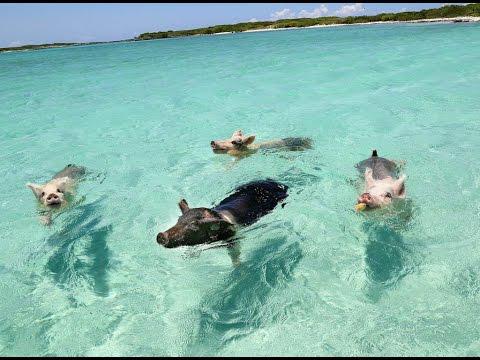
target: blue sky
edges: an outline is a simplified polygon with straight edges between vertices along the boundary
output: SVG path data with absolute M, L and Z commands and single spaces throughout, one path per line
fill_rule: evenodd
M 121 3 L 119 4 L 0 4 L 0 47 L 19 46 L 19 45 L 58 42 L 82 42 L 120 40 L 134 37 L 144 32 L 174 30 L 258 20 L 275 20 L 280 18 L 315 17 L 330 15 L 337 15 L 341 16 L 417 10 L 442 6 L 442 3 L 398 3 L 394 4 L 358 3 L 300 3 L 232 4 L 129 4 Z

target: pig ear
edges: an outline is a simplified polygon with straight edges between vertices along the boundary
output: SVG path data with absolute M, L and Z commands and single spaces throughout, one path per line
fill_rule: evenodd
M 40 198 L 41 194 L 43 191 L 43 186 L 31 183 L 27 183 L 26 186 L 31 189 L 34 194 L 37 198 Z
M 393 189 L 395 192 L 397 196 L 401 196 L 404 194 L 405 190 L 405 184 L 406 176 L 404 175 L 402 175 L 399 179 L 394 182 Z
M 252 136 L 249 136 L 243 139 L 242 143 L 244 144 L 242 145 L 248 145 L 252 144 L 255 140 L 255 135 L 250 135 Z
M 207 219 L 203 219 L 198 223 L 201 225 L 208 225 L 209 228 L 213 230 L 218 230 L 222 229 L 227 230 L 225 229 L 232 228 L 233 230 L 233 224 L 223 219 L 213 218 L 205 218 Z
M 189 207 L 187 201 L 184 199 L 183 199 L 178 203 L 180 204 L 178 204 L 183 215 L 184 214 L 189 210 Z
M 234 132 L 231 137 L 233 138 L 236 137 L 242 137 L 243 135 L 242 130 L 238 130 Z

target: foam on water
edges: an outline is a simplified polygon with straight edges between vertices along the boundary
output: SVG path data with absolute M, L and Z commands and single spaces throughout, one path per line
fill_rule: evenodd
M 52 49 L 0 55 L 0 165 L 3 189 L 0 204 L 0 355 L 462 355 L 480 355 L 480 330 L 475 321 L 480 315 L 480 188 L 480 26 L 476 24 L 417 25 L 412 24 L 303 29 Z M 191 206 L 212 206 L 243 182 L 268 177 L 287 183 L 290 188 L 286 204 L 238 233 L 241 265 L 233 267 L 226 247 L 164 249 L 155 243 L 156 234 L 174 224 L 180 213 L 176 202 L 185 197 Z M 408 201 L 397 208 L 374 214 L 356 213 L 353 208 L 357 194 L 355 164 L 369 156 L 373 147 L 383 156 L 406 161 Z M 37 218 L 37 206 L 26 182 L 44 182 L 70 162 L 88 167 L 91 175 L 79 185 L 77 206 L 59 216 L 50 228 L 41 226 Z M 237 128 L 257 135 L 257 141 L 307 135 L 314 140 L 314 149 L 303 152 L 261 152 L 238 161 L 211 152 L 209 141 L 228 137 Z

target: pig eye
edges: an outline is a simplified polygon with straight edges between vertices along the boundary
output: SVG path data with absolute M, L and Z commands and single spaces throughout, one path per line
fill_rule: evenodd
M 41 195 L 42 198 L 45 194 L 45 192 L 42 192 Z
M 62 193 L 64 193 L 59 189 L 57 189 L 57 192 Z
M 388 191 L 385 195 L 385 197 L 392 198 L 392 194 L 389 192 Z

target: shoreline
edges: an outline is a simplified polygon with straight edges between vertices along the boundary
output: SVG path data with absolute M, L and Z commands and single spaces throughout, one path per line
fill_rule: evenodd
M 423 19 L 414 20 L 392 21 L 381 21 L 363 22 L 348 24 L 322 24 L 309 26 L 291 27 L 275 28 L 269 27 L 265 28 L 240 31 L 221 32 L 210 34 L 200 34 L 181 36 L 169 38 L 169 39 L 176 38 L 203 36 L 230 35 L 235 34 L 289 30 L 320 28 L 350 26 L 378 25 L 381 24 L 397 24 L 420 23 L 442 24 L 451 23 L 473 23 L 480 22 L 480 17 L 472 16 L 460 16 L 458 17 Z M 25 52 L 46 49 L 72 47 L 114 43 L 123 42 L 139 42 L 157 40 L 166 40 L 164 39 L 147 39 L 143 40 L 131 39 L 126 39 L 122 40 L 108 41 L 103 42 L 81 43 L 74 43 L 62 45 L 57 44 L 27 45 L 34 47 L 29 49 L 15 48 L 6 48 L 0 49 L 0 53 Z
M 367 22 L 348 24 L 334 24 L 316 25 L 301 27 L 272 28 L 256 29 L 250 30 L 246 30 L 238 33 L 260 32 L 267 31 L 275 31 L 312 28 L 338 27 L 343 26 L 369 25 L 382 24 L 391 24 L 414 23 L 471 23 L 480 22 L 480 17 L 467 17 L 464 16 L 460 17 L 444 18 L 422 19 L 416 20 L 394 21 L 381 21 Z

